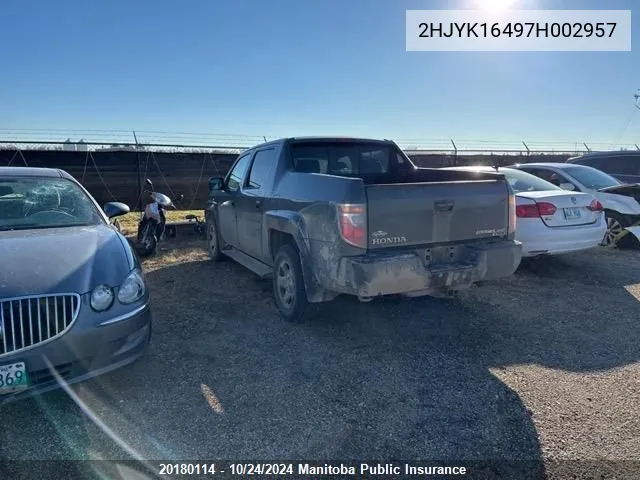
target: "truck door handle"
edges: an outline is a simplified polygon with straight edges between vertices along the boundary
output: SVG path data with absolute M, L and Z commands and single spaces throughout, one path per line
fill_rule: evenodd
M 262 203 L 261 200 L 256 200 L 255 204 L 256 208 L 260 208 Z
M 436 201 L 434 205 L 435 206 L 435 210 L 441 212 L 449 212 L 453 210 L 454 205 L 455 201 L 445 200 L 439 200 L 441 201 Z
M 230 200 L 224 202 L 220 205 L 226 207 L 230 207 L 234 206 L 234 202 Z

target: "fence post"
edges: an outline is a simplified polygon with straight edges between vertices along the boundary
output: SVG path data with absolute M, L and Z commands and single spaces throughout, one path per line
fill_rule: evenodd
M 139 204 L 141 211 L 142 209 L 142 197 L 143 181 L 141 177 L 140 152 L 139 144 L 135 130 L 132 130 L 133 135 L 135 143 L 136 157 L 136 162 L 137 180 L 138 178 L 137 185 L 138 189 L 137 194 L 137 198 L 136 203 L 134 209 L 137 209 Z
M 142 210 L 141 200 L 142 202 L 142 195 L 143 181 L 141 177 L 141 170 L 140 153 L 138 149 L 136 149 L 136 159 L 137 183 L 137 187 L 138 193 L 137 191 L 136 209 L 140 203 L 140 207 Z
M 452 144 L 454 149 L 454 153 L 453 166 L 457 166 L 457 154 L 458 150 L 456 145 L 452 138 L 451 140 L 450 138 L 451 144 Z

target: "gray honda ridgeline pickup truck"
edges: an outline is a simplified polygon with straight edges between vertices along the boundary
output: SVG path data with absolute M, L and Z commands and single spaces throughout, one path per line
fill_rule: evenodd
M 280 312 L 288 321 L 301 322 L 310 303 L 330 301 L 340 294 L 354 295 L 363 301 L 389 294 L 448 296 L 481 280 L 495 279 L 513 274 L 521 260 L 521 244 L 515 240 L 515 199 L 503 175 L 499 174 L 417 168 L 394 142 L 362 139 L 330 138 L 289 138 L 261 144 L 242 153 L 226 176 L 210 178 L 206 216 L 208 247 L 211 258 L 216 261 L 228 256 L 263 278 L 272 278 L 275 301 Z

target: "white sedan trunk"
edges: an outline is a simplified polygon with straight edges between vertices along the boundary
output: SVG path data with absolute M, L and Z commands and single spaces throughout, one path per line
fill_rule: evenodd
M 568 193 L 565 191 L 534 191 L 517 193 L 517 197 L 526 198 L 534 201 L 538 203 L 543 202 L 553 205 L 556 209 L 552 215 L 542 215 L 541 219 L 548 228 L 585 225 L 592 224 L 596 222 L 601 213 L 593 211 L 589 207 L 594 199 L 592 195 L 580 193 Z
M 516 206 L 522 213 L 517 216 L 516 239 L 523 243 L 523 256 L 528 257 L 540 255 L 560 254 L 584 250 L 597 247 L 602 240 L 606 231 L 606 223 L 603 211 L 594 211 L 589 208 L 594 200 L 593 195 L 581 193 L 572 193 L 555 191 L 543 191 L 521 192 L 516 194 Z M 539 211 L 540 215 L 530 214 Z M 529 212 L 527 216 L 523 216 L 525 212 Z

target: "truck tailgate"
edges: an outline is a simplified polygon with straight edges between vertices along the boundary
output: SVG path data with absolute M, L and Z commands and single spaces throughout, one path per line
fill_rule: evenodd
M 454 242 L 492 237 L 501 237 L 507 235 L 509 216 L 509 191 L 505 182 L 500 180 L 474 180 L 470 181 L 431 183 L 413 183 L 374 185 L 365 186 L 367 201 L 368 233 L 368 249 L 379 249 L 404 246 L 419 246 L 436 243 Z

